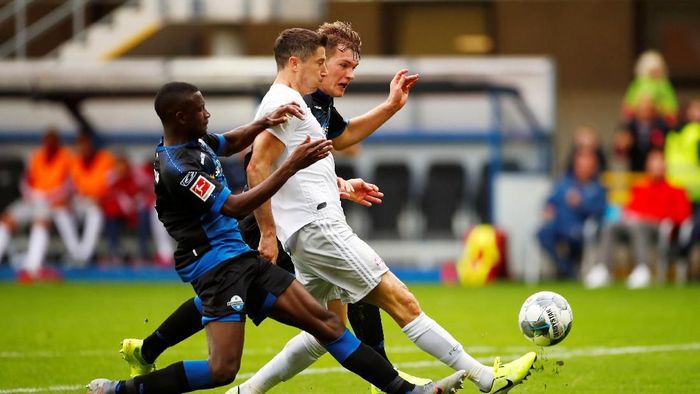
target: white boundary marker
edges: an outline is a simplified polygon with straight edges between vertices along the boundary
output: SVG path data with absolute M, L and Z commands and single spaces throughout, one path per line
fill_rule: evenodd
M 676 344 L 641 346 L 613 347 L 594 347 L 574 349 L 558 348 L 547 349 L 546 355 L 548 359 L 562 358 L 610 356 L 632 354 L 663 352 L 691 351 L 700 350 L 700 343 L 686 343 L 684 344 Z M 84 384 L 78 385 L 60 385 L 45 387 L 33 387 L 0 389 L 0 394 L 59 392 L 75 391 L 85 388 Z M 56 352 L 0 352 L 0 358 L 49 357 L 55 357 L 67 354 Z M 331 367 L 329 368 L 310 368 L 300 373 L 300 375 L 312 375 L 336 373 L 350 373 L 342 367 Z M 397 367 L 404 368 L 416 368 L 438 366 L 444 365 L 440 362 L 435 360 L 397 363 Z M 415 347 L 398 347 L 389 349 L 389 353 L 400 353 L 421 352 Z M 473 347 L 469 349 L 472 354 L 488 350 L 490 352 L 496 349 L 495 347 Z M 252 376 L 255 372 L 239 373 L 236 379 L 242 381 Z M 103 355 L 104 351 L 81 351 L 77 353 L 88 355 Z M 514 354 L 502 355 L 505 360 L 521 356 L 522 351 Z M 491 362 L 495 356 L 477 357 L 480 362 Z M 251 351 L 246 354 L 266 354 L 273 352 L 265 350 L 255 352 Z M 516 351 L 516 348 L 509 348 L 508 351 Z

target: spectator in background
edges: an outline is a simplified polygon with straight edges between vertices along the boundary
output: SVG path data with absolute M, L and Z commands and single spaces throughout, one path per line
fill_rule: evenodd
M 618 133 L 615 140 L 615 150 L 616 154 L 622 156 L 624 160 L 628 163 L 628 170 L 636 172 L 644 171 L 647 154 L 653 149 L 663 149 L 668 128 L 666 123 L 662 117 L 658 116 L 652 100 L 650 96 L 642 96 L 636 108 L 636 113 L 634 117 L 628 121 L 623 130 Z
M 598 163 L 596 153 L 586 149 L 575 152 L 573 162 L 573 171 L 567 174 L 556 184 L 552 193 L 548 198 L 543 213 L 544 224 L 538 232 L 537 236 L 541 246 L 555 264 L 558 278 L 572 279 L 576 277 L 575 261 L 581 256 L 583 245 L 583 230 L 584 224 L 588 219 L 601 217 L 606 207 L 606 191 L 598 179 Z M 560 246 L 566 246 L 566 251 L 561 251 Z
M 585 277 L 584 284 L 591 289 L 603 286 L 610 282 L 610 275 L 608 266 L 611 259 L 613 242 L 616 232 L 623 231 L 630 234 L 634 250 L 635 267 L 626 282 L 629 288 L 640 288 L 648 286 L 651 281 L 651 271 L 649 267 L 649 246 L 652 242 L 651 234 L 657 231 L 662 221 L 670 220 L 674 225 L 678 226 L 691 215 L 691 205 L 685 190 L 671 185 L 666 179 L 664 155 L 661 150 L 654 150 L 647 155 L 646 172 L 647 178 L 633 186 L 629 203 L 624 209 L 619 222 L 608 222 L 603 225 L 598 262 Z
M 57 130 L 53 128 L 48 128 L 43 137 L 42 146 L 31 154 L 27 171 L 21 185 L 22 199 L 11 204 L 3 215 L 0 224 L 0 258 L 4 255 L 9 244 L 11 234 L 20 223 L 32 222 L 28 245 L 28 251 L 20 267 L 20 280 L 30 281 L 50 272 L 42 271 L 43 265 L 49 241 L 49 228 L 52 218 L 62 236 L 68 231 L 71 221 L 66 207 L 69 195 L 69 170 L 72 156 L 69 150 L 63 147 Z
M 138 186 L 137 210 L 138 220 L 138 238 L 140 258 L 144 261 L 154 261 L 157 266 L 170 267 L 174 264 L 174 250 L 172 239 L 168 234 L 165 228 L 158 218 L 155 208 L 155 202 L 156 200 L 154 186 L 155 181 L 152 162 L 147 162 L 142 165 L 134 167 L 134 177 Z M 155 255 L 149 253 L 148 241 L 152 238 L 155 246 Z
M 71 227 L 72 231 L 67 241 L 71 246 L 73 261 L 73 265 L 80 267 L 85 267 L 93 256 L 104 222 L 104 216 L 100 204 L 110 191 L 110 180 L 115 167 L 115 160 L 112 154 L 96 147 L 92 136 L 86 133 L 81 133 L 76 140 L 76 157 L 71 167 L 71 177 L 76 193 L 74 197 L 72 207 L 77 218 L 83 220 L 82 237 L 78 232 L 76 226 Z
M 125 226 L 132 228 L 136 227 L 138 218 L 137 213 L 138 208 L 137 203 L 139 197 L 139 187 L 128 159 L 122 152 L 116 156 L 114 164 L 114 170 L 110 175 L 108 183 L 109 193 L 106 193 L 100 202 L 105 218 L 105 230 L 108 239 L 109 253 L 109 259 L 112 264 L 121 264 L 126 257 L 123 251 L 121 243 L 121 235 Z
M 669 125 L 675 125 L 678 109 L 677 99 L 673 88 L 668 79 L 668 73 L 666 64 L 662 56 L 659 52 L 652 50 L 648 50 L 641 54 L 637 61 L 635 68 L 635 78 L 628 88 L 624 98 L 622 111 L 625 119 L 629 120 L 634 117 L 637 112 L 640 102 L 643 97 L 650 97 L 656 112 L 660 114 Z
M 573 173 L 574 159 L 576 152 L 583 150 L 593 152 L 596 156 L 598 163 L 598 174 L 607 170 L 607 159 L 604 151 L 602 147 L 599 135 L 596 129 L 590 126 L 581 125 L 575 130 L 574 137 L 573 146 L 570 152 L 567 162 L 567 172 Z
M 666 172 L 669 182 L 684 187 L 688 193 L 693 207 L 693 220 L 692 233 L 688 243 L 681 246 L 680 255 L 687 256 L 692 243 L 700 239 L 700 99 L 695 99 L 688 104 L 684 121 L 685 125 L 678 131 L 670 132 L 667 137 L 665 148 Z

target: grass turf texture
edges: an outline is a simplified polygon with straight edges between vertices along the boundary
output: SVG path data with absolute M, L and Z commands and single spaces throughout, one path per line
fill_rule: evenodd
M 472 355 L 489 364 L 500 354 L 507 361 L 524 352 L 538 349 L 526 341 L 518 330 L 517 317 L 520 306 L 527 296 L 539 290 L 557 291 L 568 299 L 574 311 L 574 325 L 569 337 L 557 346 L 544 349 L 544 360 L 526 383 L 513 391 L 524 393 L 559 392 L 576 393 L 629 393 L 700 392 L 697 372 L 700 368 L 700 316 L 698 304 L 700 289 L 697 285 L 683 288 L 668 287 L 634 291 L 618 287 L 588 292 L 577 285 L 556 283 L 534 286 L 501 283 L 480 289 L 433 286 L 411 286 L 425 311 L 452 333 Z M 128 372 L 118 353 L 119 341 L 125 337 L 145 337 L 175 308 L 193 293 L 186 284 L 72 284 L 21 286 L 0 283 L 0 313 L 3 317 L 0 338 L 0 393 L 32 392 L 53 388 L 53 392 L 84 392 L 78 387 L 97 377 L 124 378 Z M 301 375 L 277 387 L 272 393 L 368 393 L 368 385 L 355 376 L 338 370 L 338 364 L 327 354 L 312 367 L 311 374 Z M 240 382 L 271 358 L 297 330 L 267 320 L 260 328 L 248 323 Z M 420 376 L 438 378 L 451 371 L 413 346 L 390 319 L 384 314 L 386 342 L 391 361 L 408 372 Z M 206 358 L 206 340 L 201 333 L 165 353 L 158 361 L 160 368 L 180 359 Z M 463 392 L 477 392 L 469 382 Z M 226 389 L 214 389 L 206 392 L 223 393 Z M 21 388 L 37 391 L 17 391 Z

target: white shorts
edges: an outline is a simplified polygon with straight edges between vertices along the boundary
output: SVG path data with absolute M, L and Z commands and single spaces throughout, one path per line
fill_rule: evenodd
M 354 303 L 361 300 L 380 283 L 382 275 L 388 271 L 386 264 L 376 252 L 356 235 L 346 222 L 334 220 L 317 220 L 302 227 L 288 241 L 286 247 L 295 266 L 296 277 L 317 300 L 323 304 L 330 300 L 339 299 L 345 303 Z

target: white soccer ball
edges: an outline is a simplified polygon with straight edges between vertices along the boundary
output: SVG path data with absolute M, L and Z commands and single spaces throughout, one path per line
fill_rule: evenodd
M 556 293 L 548 291 L 542 291 L 529 296 L 522 306 L 519 315 L 519 323 L 520 329 L 524 336 L 538 346 L 552 346 L 562 341 L 569 333 L 571 329 L 573 321 L 573 312 L 570 305 L 565 298 Z

